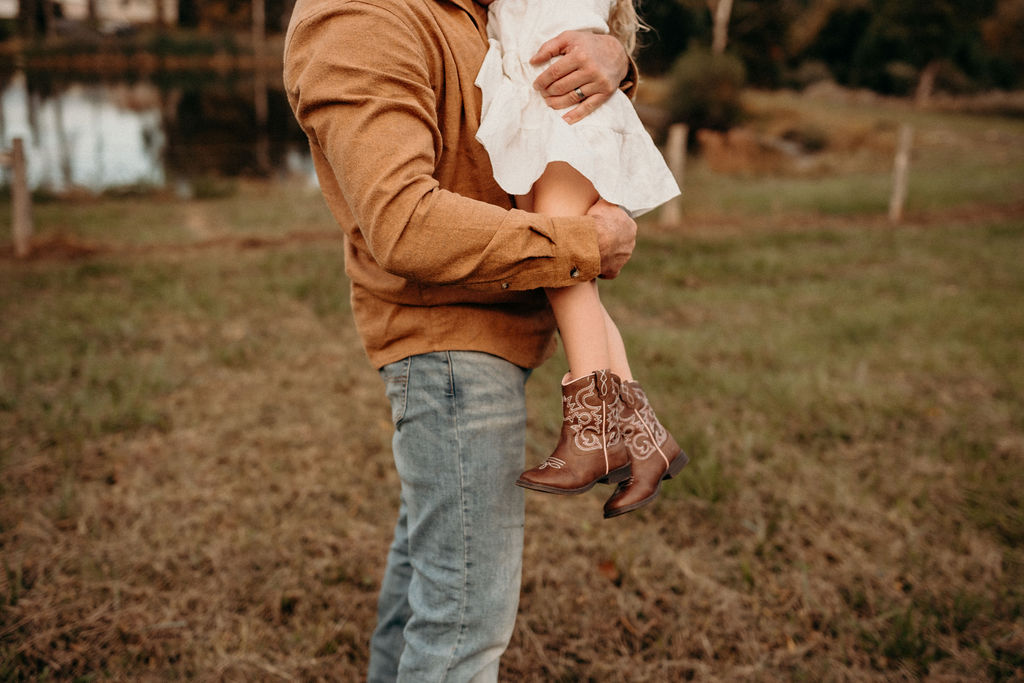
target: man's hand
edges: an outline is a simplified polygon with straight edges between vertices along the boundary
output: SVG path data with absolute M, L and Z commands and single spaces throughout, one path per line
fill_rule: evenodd
M 601 260 L 601 278 L 614 279 L 629 259 L 635 247 L 635 240 L 637 229 L 636 224 L 630 216 L 618 206 L 600 199 L 586 212 L 596 219 L 596 229 Z
M 534 81 L 534 86 L 543 94 L 548 105 L 557 110 L 574 107 L 562 117 L 569 124 L 575 123 L 591 113 L 615 92 L 628 71 L 629 61 L 622 44 L 612 36 L 584 31 L 565 31 L 542 45 L 536 55 L 531 58 L 531 64 L 540 65 L 561 54 L 561 59 L 554 60 Z

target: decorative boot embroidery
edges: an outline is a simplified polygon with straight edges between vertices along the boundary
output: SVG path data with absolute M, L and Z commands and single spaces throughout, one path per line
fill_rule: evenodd
M 608 370 L 599 370 L 593 373 L 595 383 L 586 385 L 573 395 L 564 396 L 563 400 L 565 417 L 564 421 L 572 433 L 575 446 L 581 451 L 607 450 L 608 447 L 616 445 L 621 437 L 617 424 L 617 419 L 608 420 L 606 398 L 616 393 L 616 384 Z
M 560 469 L 564 467 L 567 463 L 563 460 L 559 458 L 553 456 L 549 456 L 537 469 L 544 469 L 550 467 L 554 469 Z
M 620 415 L 622 437 L 626 442 L 632 457 L 638 460 L 645 460 L 657 452 L 664 458 L 668 458 L 662 451 L 661 444 L 665 442 L 668 436 L 667 432 L 657 419 L 651 406 L 639 393 L 636 388 L 627 383 L 623 383 L 622 388 L 623 405 Z M 627 417 L 624 413 L 628 410 L 633 410 L 633 415 Z
M 588 384 L 575 394 L 564 397 L 565 413 L 564 421 L 572 433 L 574 442 L 577 448 L 584 451 L 592 451 L 601 448 L 602 444 L 601 436 L 602 422 L 600 409 L 602 405 L 594 385 Z

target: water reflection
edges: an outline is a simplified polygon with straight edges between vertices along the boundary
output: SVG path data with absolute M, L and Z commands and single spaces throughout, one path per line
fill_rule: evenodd
M 9 77 L 0 95 L 0 142 L 8 149 L 13 138 L 22 137 L 25 147 L 31 188 L 59 193 L 81 188 L 94 192 L 136 186 L 188 188 L 192 179 L 212 176 L 264 175 L 281 172 L 311 174 L 304 138 L 291 116 L 281 90 L 268 90 L 266 108 L 254 106 L 261 94 L 255 90 L 252 79 L 180 79 L 174 83 L 114 81 L 92 82 L 55 80 L 52 75 L 30 76 L 20 72 Z

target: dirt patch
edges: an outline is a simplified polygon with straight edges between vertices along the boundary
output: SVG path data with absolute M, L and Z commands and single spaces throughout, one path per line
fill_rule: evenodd
M 36 238 L 31 241 L 28 257 L 17 258 L 11 246 L 0 247 L 0 260 L 17 261 L 74 261 L 102 255 L 136 255 L 165 254 L 223 248 L 250 250 L 284 247 L 290 245 L 317 242 L 338 242 L 342 239 L 339 231 L 301 231 L 278 237 L 233 235 L 212 237 L 185 244 L 157 244 L 137 246 L 108 243 L 86 242 L 71 236 L 63 235 Z

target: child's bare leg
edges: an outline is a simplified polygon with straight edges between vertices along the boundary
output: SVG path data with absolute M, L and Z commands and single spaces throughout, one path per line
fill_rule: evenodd
M 574 286 L 546 291 L 554 313 L 569 365 L 570 380 L 592 373 L 596 370 L 609 368 L 610 362 L 605 320 L 596 288 L 596 281 Z
M 516 484 L 525 488 L 556 494 L 582 493 L 600 482 L 618 484 L 629 477 L 630 467 L 626 441 L 619 423 L 622 405 L 620 392 L 623 385 L 608 376 L 612 361 L 609 354 L 609 320 L 600 301 L 596 280 L 564 288 L 546 290 L 564 345 L 570 368 L 569 379 L 562 383 L 563 423 L 558 443 L 545 462 L 521 474 Z M 544 214 L 556 216 L 584 215 L 599 197 L 589 181 L 565 163 L 557 162 L 549 165 L 520 206 Z M 579 438 L 584 427 L 589 431 L 585 442 Z M 621 348 L 621 339 L 615 331 L 614 338 Z
M 609 355 L 611 371 L 620 377 L 623 381 L 632 381 L 633 379 L 626 352 L 622 338 L 616 325 L 602 305 L 602 310 L 605 317 L 605 327 L 607 335 L 607 344 Z
M 598 370 L 608 368 L 610 363 L 605 313 L 599 299 L 595 281 L 565 288 L 546 289 L 566 352 L 571 380 Z M 526 199 L 532 211 L 551 216 L 584 215 L 599 197 L 592 184 L 580 173 L 564 162 L 552 162 L 534 185 L 530 196 Z

